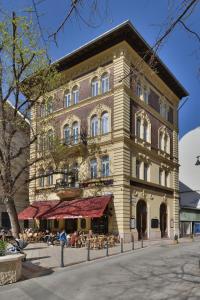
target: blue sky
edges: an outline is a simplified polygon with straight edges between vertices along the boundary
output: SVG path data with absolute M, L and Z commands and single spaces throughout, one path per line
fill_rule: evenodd
M 58 47 L 52 42 L 49 43 L 49 54 L 53 60 L 58 59 L 99 35 L 126 20 L 129 19 L 144 38 L 152 46 L 170 12 L 169 3 L 173 4 L 173 10 L 182 0 L 171 1 L 165 0 L 106 0 L 100 0 L 100 12 L 103 18 L 93 15 L 89 17 L 96 21 L 91 21 L 95 26 L 89 27 L 78 17 L 73 16 L 66 24 L 65 29 L 59 33 L 57 41 Z M 159 52 L 159 56 L 188 91 L 190 95 L 189 100 L 182 108 L 179 115 L 180 137 L 193 128 L 200 126 L 200 103 L 199 99 L 200 91 L 200 77 L 198 78 L 197 74 L 200 67 L 200 44 L 179 25 L 172 35 L 167 40 Z M 53 0 L 40 1 L 42 2 L 37 6 L 40 13 L 40 20 L 46 37 L 50 33 L 60 24 L 64 17 L 70 1 L 62 0 L 53 1 Z M 16 10 L 19 14 L 23 13 L 23 8 L 32 6 L 32 1 L 28 0 L 0 0 L 0 4 L 9 11 Z M 200 3 L 187 23 L 190 27 L 198 31 L 200 27 Z M 89 3 L 92 1 L 86 0 L 87 5 L 81 9 L 81 15 L 88 20 L 89 10 Z M 108 5 L 105 12 L 105 1 Z

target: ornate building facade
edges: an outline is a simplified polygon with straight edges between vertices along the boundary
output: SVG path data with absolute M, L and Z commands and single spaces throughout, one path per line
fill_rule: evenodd
M 125 22 L 117 27 L 61 59 L 57 63 L 62 79 L 59 87 L 48 93 L 48 108 L 41 105 L 33 108 L 32 115 L 32 123 L 35 128 L 40 127 L 41 120 L 50 120 L 46 130 L 46 138 L 43 144 L 38 147 L 35 143 L 31 148 L 31 157 L 36 157 L 52 135 L 56 135 L 67 147 L 79 145 L 81 130 L 84 128 L 90 138 L 99 146 L 99 150 L 82 165 L 79 160 L 74 161 L 71 166 L 63 166 L 63 169 L 73 168 L 77 170 L 73 186 L 68 177 L 68 173 L 60 175 L 53 172 L 55 166 L 51 165 L 38 163 L 31 166 L 30 176 L 46 175 L 30 182 L 29 192 L 30 202 L 39 201 L 56 201 L 60 200 L 58 189 L 60 180 L 66 182 L 66 187 L 62 187 L 62 191 L 66 191 L 64 200 L 70 201 L 70 192 L 73 198 L 81 198 L 83 202 L 88 197 L 112 195 L 102 217 L 78 218 L 48 221 L 49 226 L 56 228 L 65 225 L 68 232 L 72 229 L 101 231 L 119 234 L 126 239 L 130 239 L 130 233 L 134 234 L 136 239 L 142 236 L 149 239 L 165 237 L 173 238 L 179 231 L 178 150 L 178 125 L 177 110 L 180 99 L 188 94 L 158 57 L 155 57 L 156 66 L 150 66 L 147 62 L 148 55 L 143 56 L 151 49 L 134 28 L 130 22 Z

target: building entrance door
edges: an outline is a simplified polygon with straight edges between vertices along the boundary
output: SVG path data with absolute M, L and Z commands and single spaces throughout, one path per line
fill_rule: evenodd
M 167 236 L 166 230 L 167 228 L 167 207 L 165 203 L 162 203 L 160 206 L 160 224 L 161 238 L 163 238 Z
M 137 227 L 138 235 L 138 239 L 139 241 L 142 237 L 144 238 L 146 237 L 147 223 L 147 206 L 145 201 L 143 200 L 139 200 L 137 204 L 136 211 L 137 220 L 136 218 Z

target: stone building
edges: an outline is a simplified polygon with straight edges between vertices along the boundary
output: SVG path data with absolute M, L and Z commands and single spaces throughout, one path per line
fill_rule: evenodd
M 30 124 L 28 120 L 24 118 L 24 117 L 19 111 L 17 115 L 20 120 L 15 119 L 16 128 L 18 126 L 17 130 L 14 135 L 12 139 L 11 147 L 13 151 L 13 154 L 17 153 L 21 147 L 26 146 L 24 145 L 29 145 L 29 134 Z M 29 178 L 28 171 L 24 171 L 17 181 L 16 184 L 17 189 L 13 196 L 17 212 L 19 212 L 29 205 L 29 193 L 28 184 L 25 184 L 26 180 Z M 3 202 L 3 197 L 2 193 L 1 180 L 0 182 L 0 228 L 9 229 L 11 228 L 10 221 L 6 208 Z M 21 154 L 11 161 L 13 176 L 22 169 L 23 169 L 27 162 L 28 156 L 28 147 L 26 151 L 22 151 Z M 11 102 L 7 101 L 8 113 L 11 117 L 14 110 L 14 108 Z M 23 227 L 25 223 L 21 222 L 21 226 Z M 12 116 L 11 119 L 12 121 Z M 1 169 L 1 164 L 0 167 Z M 25 224 L 26 226 L 26 221 Z
M 60 210 L 54 210 L 55 218 L 52 213 L 43 216 L 39 224 L 47 224 L 54 229 L 65 225 L 68 232 L 73 229 L 84 230 L 92 229 L 97 232 L 108 232 L 117 233 L 129 240 L 131 231 L 137 240 L 142 235 L 146 238 L 151 239 L 165 237 L 173 238 L 179 230 L 178 154 L 178 129 L 177 108 L 181 98 L 187 96 L 187 92 L 158 57 L 154 57 L 155 66 L 147 64 L 149 57 L 150 46 L 145 42 L 129 21 L 123 23 L 62 58 L 56 62 L 62 79 L 58 88 L 49 92 L 49 103 L 48 108 L 45 113 L 43 105 L 35 107 L 32 112 L 32 122 L 38 129 L 41 119 L 52 120 L 46 128 L 47 139 L 55 133 L 67 144 L 78 144 L 82 126 L 87 129 L 87 134 L 98 143 L 100 150 L 83 165 L 79 165 L 79 161 L 74 162 L 81 175 L 75 179 L 75 185 L 67 184 L 67 179 L 62 177 L 67 186 L 62 189 L 62 207 L 59 213 L 64 212 L 61 218 L 56 212 Z M 38 207 L 42 207 L 45 203 L 51 206 L 57 205 L 61 195 L 55 187 L 61 178 L 58 174 L 53 174 L 54 166 L 44 166 L 38 164 L 32 166 L 30 170 L 31 177 L 40 174 L 50 174 L 31 182 L 29 195 L 31 203 L 38 203 Z M 90 209 L 96 200 L 101 202 L 102 197 L 108 200 L 99 206 L 106 209 L 93 215 L 82 211 L 85 201 L 90 201 L 84 206 Z M 80 198 L 82 202 L 78 204 L 79 213 L 69 217 L 70 196 L 74 199 Z M 32 157 L 39 155 L 37 145 L 33 145 L 31 149 Z

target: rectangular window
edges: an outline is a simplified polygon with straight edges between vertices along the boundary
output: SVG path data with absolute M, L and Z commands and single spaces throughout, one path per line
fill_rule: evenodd
M 168 187 L 169 187 L 169 172 L 167 171 L 165 171 L 165 186 Z
M 105 93 L 109 91 L 109 77 L 107 76 L 103 77 L 102 78 L 102 93 Z
M 150 179 L 148 177 L 149 167 L 147 163 L 144 163 L 144 180 L 147 181 Z
M 102 160 L 102 177 L 106 177 L 110 175 L 110 166 L 109 157 L 107 156 L 105 157 L 103 157 Z
M 147 90 L 145 87 L 143 93 L 144 102 L 147 104 L 148 104 L 148 99 L 149 95 Z
M 74 104 L 77 104 L 79 101 L 79 90 L 74 90 L 73 93 L 73 98 Z
M 98 95 L 98 81 L 93 81 L 92 84 L 92 97 L 94 97 Z
M 97 161 L 98 160 L 94 159 L 90 161 L 90 167 L 91 179 L 97 178 Z
M 140 161 L 136 160 L 136 178 L 140 179 Z
M 136 92 L 137 96 L 141 99 L 142 95 L 142 91 L 141 86 L 140 84 L 137 84 Z
M 67 94 L 66 96 L 65 94 L 65 106 L 68 107 L 71 105 L 71 94 Z

